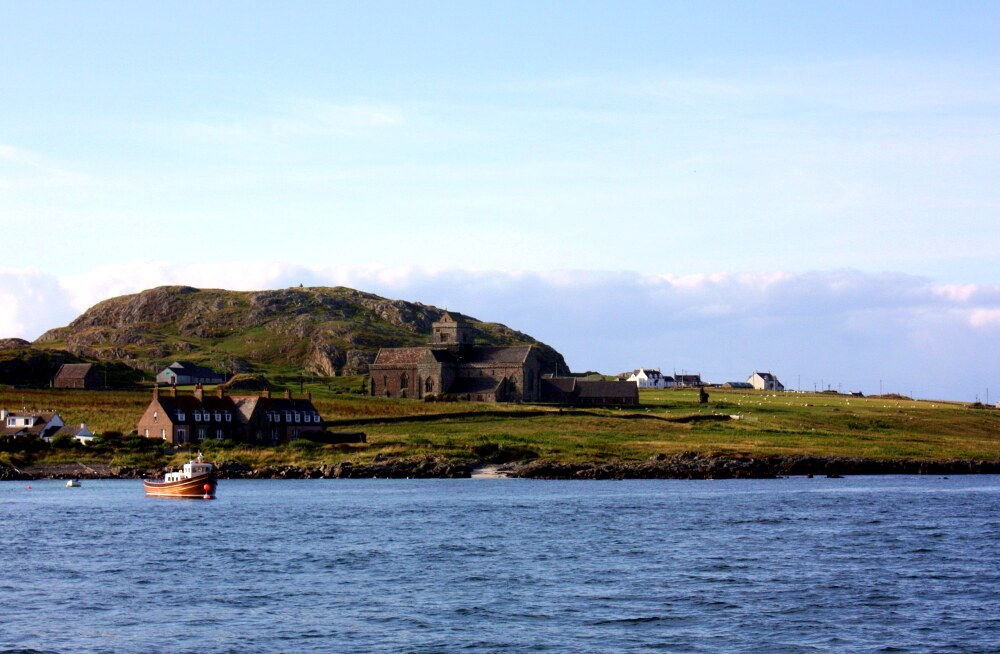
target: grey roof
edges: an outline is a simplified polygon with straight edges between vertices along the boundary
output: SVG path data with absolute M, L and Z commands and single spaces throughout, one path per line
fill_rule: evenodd
M 456 394 L 463 393 L 491 393 L 497 391 L 501 382 L 495 379 L 488 377 L 473 377 L 469 378 L 460 378 L 455 381 L 448 390 L 448 393 Z
M 89 363 L 84 363 L 80 364 L 62 364 L 55 376 L 56 379 L 83 379 L 91 370 L 93 365 Z
M 606 381 L 598 380 L 578 379 L 576 386 L 579 397 L 636 397 L 638 392 L 638 386 L 633 382 Z

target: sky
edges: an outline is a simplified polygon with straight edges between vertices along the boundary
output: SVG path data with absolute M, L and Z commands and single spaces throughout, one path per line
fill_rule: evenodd
M 924 398 L 996 401 L 1000 391 L 1000 2 L 459 2 L 0 2 L 0 228 L 5 245 L 0 267 L 0 337 L 32 338 L 68 322 L 100 299 L 170 283 L 241 290 L 335 284 L 456 310 L 523 331 L 558 348 L 574 371 L 624 372 L 641 366 L 700 373 L 712 382 L 743 381 L 755 370 L 774 372 L 788 388 L 897 392 Z

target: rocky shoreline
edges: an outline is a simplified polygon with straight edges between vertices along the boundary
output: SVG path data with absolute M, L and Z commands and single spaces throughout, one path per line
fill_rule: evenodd
M 815 476 L 838 477 L 853 475 L 883 475 L 894 474 L 919 475 L 1000 474 L 1000 460 L 963 460 L 921 461 L 904 459 L 882 460 L 848 457 L 773 456 L 761 457 L 716 456 L 692 453 L 658 455 L 642 462 L 569 463 L 546 461 L 512 463 L 490 466 L 492 474 L 504 477 L 557 480 L 580 479 L 764 479 L 791 476 Z M 349 463 L 308 467 L 292 466 L 270 466 L 255 468 L 233 461 L 217 462 L 219 476 L 224 479 L 411 478 L 469 478 L 488 463 L 477 460 L 455 461 L 432 458 L 415 459 L 384 459 L 369 463 Z M 163 471 L 109 466 L 105 464 L 44 464 L 15 468 L 0 466 L 0 480 L 76 479 L 135 479 L 161 476 Z

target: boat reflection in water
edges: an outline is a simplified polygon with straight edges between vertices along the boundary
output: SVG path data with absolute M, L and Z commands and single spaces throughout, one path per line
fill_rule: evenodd
M 204 461 L 200 452 L 197 458 L 185 464 L 180 471 L 167 473 L 162 481 L 144 480 L 145 492 L 147 496 L 179 498 L 211 499 L 215 496 L 217 481 L 213 465 Z

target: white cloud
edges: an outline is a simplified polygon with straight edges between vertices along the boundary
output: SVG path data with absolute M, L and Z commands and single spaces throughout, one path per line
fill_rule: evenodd
M 386 296 L 455 309 L 484 320 L 500 322 L 545 341 L 562 352 L 573 369 L 615 373 L 642 365 L 697 372 L 716 382 L 742 380 L 755 369 L 773 370 L 790 388 L 829 385 L 874 392 L 880 387 L 923 397 L 969 399 L 991 383 L 1000 388 L 990 353 L 1000 335 L 1000 285 L 941 285 L 925 278 L 894 274 L 875 275 L 846 270 L 796 274 L 777 272 L 736 274 L 644 275 L 626 271 L 609 272 L 561 270 L 538 272 L 371 266 L 309 266 L 272 262 L 251 265 L 221 264 L 175 267 L 164 261 L 138 260 L 56 278 L 37 271 L 0 271 L 0 299 L 8 309 L 0 319 L 0 336 L 34 338 L 49 328 L 63 325 L 101 299 L 166 284 L 245 290 L 306 286 L 341 285 Z

